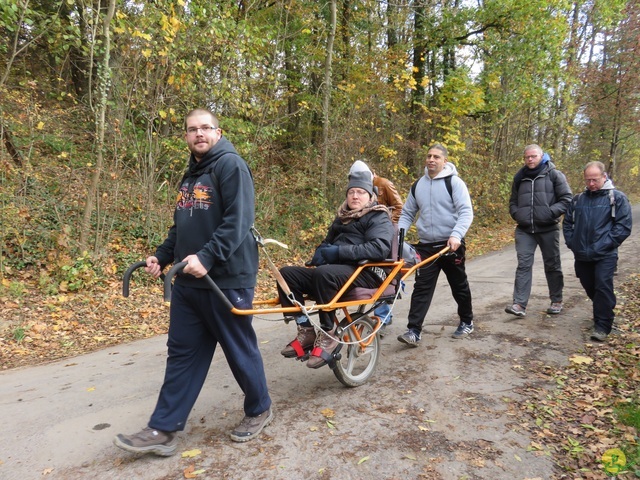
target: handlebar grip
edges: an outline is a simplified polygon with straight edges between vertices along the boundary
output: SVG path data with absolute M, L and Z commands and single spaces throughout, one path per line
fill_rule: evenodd
M 164 300 L 169 303 L 171 296 L 171 289 L 173 276 L 184 268 L 187 264 L 187 262 L 180 262 L 173 265 L 173 266 L 166 274 L 164 281 Z M 202 279 L 207 282 L 207 283 L 219 299 L 230 311 L 235 308 L 228 298 L 225 296 L 217 285 L 207 274 Z
M 130 279 L 133 272 L 137 269 L 142 267 L 146 267 L 146 261 L 140 261 L 131 265 L 126 271 L 123 276 L 123 295 L 126 299 L 129 295 L 129 291 Z

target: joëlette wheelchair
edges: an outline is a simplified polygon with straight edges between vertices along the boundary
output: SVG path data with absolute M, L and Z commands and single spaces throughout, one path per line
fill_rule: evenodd
M 283 314 L 286 323 L 295 315 L 304 314 L 310 316 L 317 315 L 319 311 L 342 311 L 344 318 L 340 321 L 336 315 L 337 327 L 335 333 L 340 342 L 327 363 L 341 383 L 349 388 L 363 385 L 374 374 L 380 355 L 380 339 L 378 334 L 384 319 L 370 314 L 383 303 L 388 303 L 392 308 L 400 294 L 400 288 L 404 281 L 419 269 L 426 266 L 448 252 L 448 247 L 414 265 L 405 264 L 402 253 L 404 232 L 401 230 L 392 248 L 393 258 L 380 262 L 362 261 L 345 284 L 327 304 L 315 304 L 311 298 L 305 299 L 305 305 L 281 306 L 278 298 L 254 301 L 251 309 L 237 309 L 227 298 L 209 276 L 202 277 L 223 304 L 235 315 L 252 315 Z M 386 278 L 377 289 L 356 288 L 351 287 L 355 279 L 367 268 L 380 267 L 390 270 Z M 173 265 L 164 276 L 164 301 L 170 301 L 173 277 L 186 266 L 186 262 L 180 262 Z M 130 280 L 133 271 L 146 265 L 145 260 L 130 265 L 123 277 L 123 296 L 128 297 Z M 298 360 L 307 361 L 310 350 Z M 274 266 L 274 276 L 279 276 Z M 261 245 L 261 237 L 257 242 Z

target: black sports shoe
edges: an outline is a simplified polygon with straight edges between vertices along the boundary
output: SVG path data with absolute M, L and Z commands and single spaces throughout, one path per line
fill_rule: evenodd
M 452 334 L 452 338 L 458 339 L 467 336 L 474 331 L 474 328 L 473 323 L 469 324 L 462 322 L 461 321 L 456 331 Z

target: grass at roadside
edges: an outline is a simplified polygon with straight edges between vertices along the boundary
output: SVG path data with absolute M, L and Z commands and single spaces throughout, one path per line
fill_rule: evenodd
M 634 275 L 618 287 L 618 310 L 616 322 L 617 331 L 606 344 L 587 343 L 584 352 L 570 356 L 570 366 L 553 372 L 536 372 L 555 381 L 556 389 L 550 392 L 546 389 L 530 390 L 530 397 L 520 408 L 530 418 L 520 425 L 531 431 L 533 440 L 529 448 L 539 454 L 552 456 L 558 468 L 557 479 L 601 479 L 604 475 L 621 479 L 640 478 L 640 275 Z

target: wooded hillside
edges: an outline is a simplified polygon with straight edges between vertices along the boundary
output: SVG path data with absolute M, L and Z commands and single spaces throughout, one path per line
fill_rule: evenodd
M 16 272 L 29 272 L 44 293 L 82 290 L 147 255 L 166 234 L 175 187 L 188 160 L 183 138 L 183 116 L 190 108 L 206 106 L 218 114 L 225 132 L 254 170 L 260 233 L 288 242 L 296 252 L 308 252 L 319 240 L 343 196 L 349 164 L 365 158 L 378 174 L 393 179 L 403 196 L 422 170 L 425 147 L 436 140 L 445 144 L 470 190 L 477 210 L 472 235 L 483 235 L 497 224 L 508 222 L 507 201 L 513 174 L 522 164 L 523 146 L 538 142 L 570 180 L 574 190 L 582 189 L 581 168 L 589 159 L 606 162 L 617 186 L 631 194 L 637 189 L 640 160 L 640 43 L 640 2 L 633 0 L 558 1 L 520 0 L 468 2 L 341 0 L 167 1 L 0 0 L 0 113 L 2 174 L 0 184 L 2 257 L 0 271 L 5 287 Z

